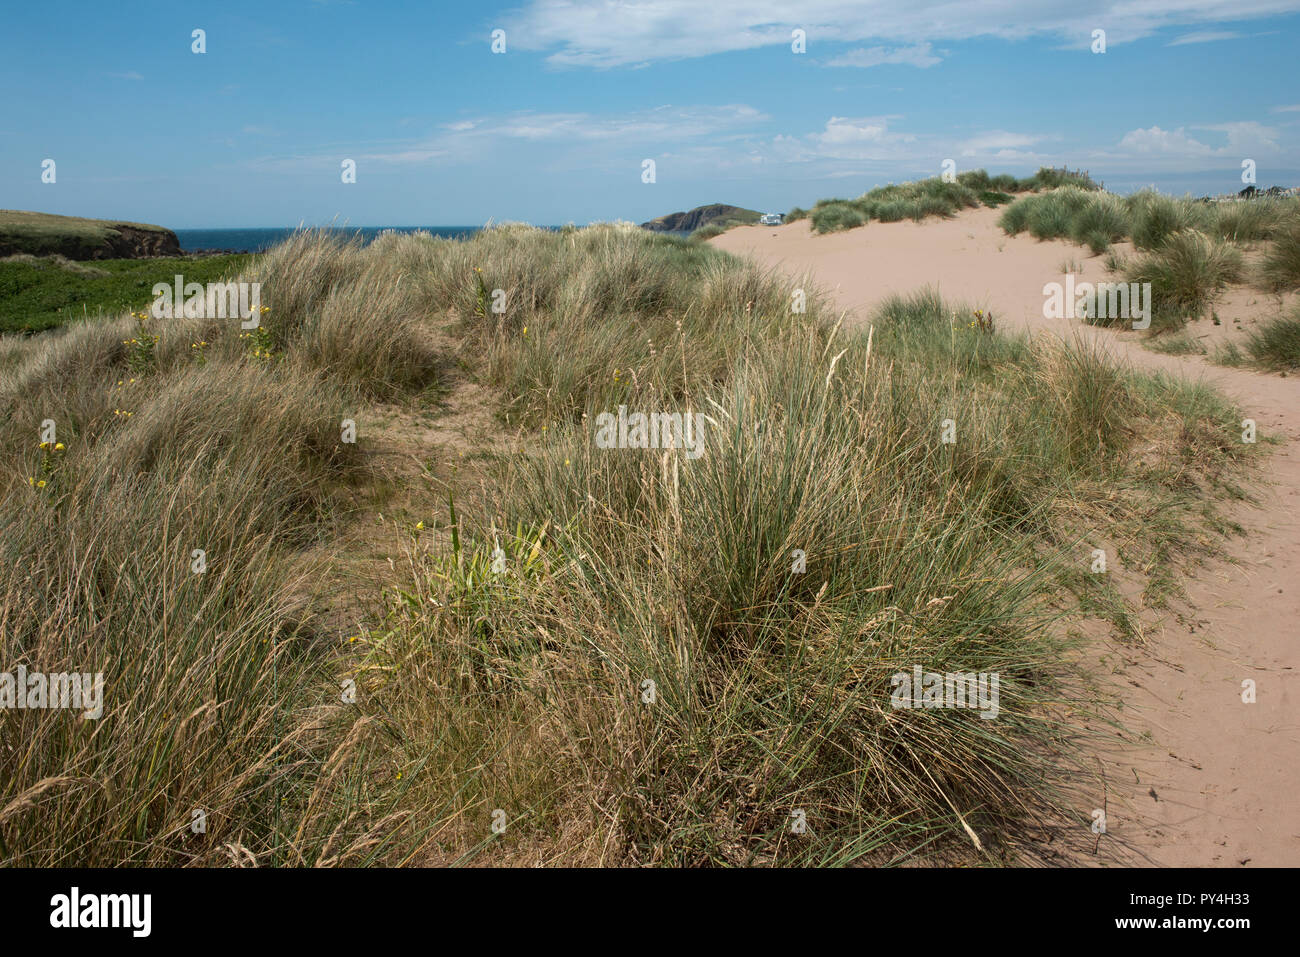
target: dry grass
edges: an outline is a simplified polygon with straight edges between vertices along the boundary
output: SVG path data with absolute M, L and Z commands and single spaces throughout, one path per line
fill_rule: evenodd
M 1105 710 L 1062 632 L 1062 586 L 1096 539 L 1122 537 L 1135 554 L 1174 563 L 1238 468 L 1234 410 L 1204 389 L 1138 376 L 1077 345 L 1050 350 L 979 327 L 931 294 L 886 304 L 868 337 L 846 333 L 810 284 L 805 312 L 791 310 L 796 283 L 702 246 L 613 225 L 550 233 L 507 225 L 466 242 L 389 235 L 364 248 L 314 233 L 295 237 L 255 265 L 271 313 L 251 340 L 226 320 L 111 321 L 25 343 L 0 371 L 0 402 L 11 425 L 0 441 L 0 659 L 8 667 L 105 673 L 105 716 L 95 723 L 58 710 L 0 712 L 0 752 L 14 756 L 0 785 L 0 855 L 7 864 L 362 864 L 375 863 L 828 864 L 896 860 L 958 847 L 968 860 L 1017 861 L 1027 827 L 1078 826 L 1064 791 L 1085 716 Z M 467 449 L 518 448 L 480 460 L 481 484 L 422 461 L 423 484 L 400 492 L 428 515 L 422 526 L 375 511 L 393 493 L 373 466 L 377 412 L 436 415 L 439 399 L 466 377 L 498 400 L 496 434 Z M 616 407 L 707 412 L 704 455 L 594 447 L 593 417 Z M 891 676 L 912 668 L 1001 674 L 998 719 L 963 710 L 891 708 Z M 382 606 L 367 605 L 345 545 L 361 526 L 389 530 L 393 561 Z M 43 420 L 55 420 L 63 450 L 38 447 Z M 339 441 L 343 418 L 359 422 L 356 446 Z M 790 833 L 794 810 L 806 811 L 809 834 Z M 207 833 L 189 831 L 194 809 L 207 811 Z M 207 552 L 207 572 L 190 571 L 196 548 Z M 943 420 L 954 420 L 957 443 L 941 442 Z M 340 700 L 344 680 L 356 682 L 356 703 Z

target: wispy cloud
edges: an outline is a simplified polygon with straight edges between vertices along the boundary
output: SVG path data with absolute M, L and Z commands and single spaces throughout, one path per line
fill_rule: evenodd
M 1243 159 L 1275 159 L 1284 153 L 1277 141 L 1278 130 L 1253 121 L 1223 124 L 1206 124 L 1166 129 L 1156 126 L 1132 130 L 1122 136 L 1116 146 L 1088 151 L 1092 161 L 1119 170 L 1140 170 L 1157 174 L 1205 169 L 1207 165 L 1232 170 L 1238 169 Z M 1190 130 L 1218 134 L 1223 142 L 1219 144 L 1207 142 L 1207 137 L 1194 135 Z
M 1170 47 L 1183 45 L 1207 43 L 1244 38 L 1243 34 L 1231 31 L 1205 31 L 1186 34 L 1178 37 L 1166 45 Z
M 870 65 L 874 55 L 890 56 L 888 43 L 912 51 L 928 42 L 989 37 L 1020 40 L 1035 36 L 1055 36 L 1086 50 L 1094 27 L 1104 25 L 1110 46 L 1147 37 L 1163 29 L 1206 26 L 1268 17 L 1298 9 L 1294 0 L 1002 0 L 992 16 L 986 3 L 953 3 L 949 0 L 910 0 L 906 3 L 809 0 L 794 7 L 785 0 L 645 0 L 634 3 L 615 3 L 610 0 L 532 0 L 504 18 L 513 48 L 546 52 L 552 65 L 604 68 L 780 46 L 790 47 L 792 29 L 805 30 L 809 54 L 836 51 L 832 44 L 858 44 L 872 40 L 882 45 L 860 51 L 865 63 L 845 63 L 841 65 Z
M 554 147 L 561 152 L 581 146 L 588 151 L 603 144 L 621 153 L 631 144 L 646 155 L 663 155 L 678 149 L 692 148 L 702 139 L 713 145 L 736 136 L 743 136 L 771 117 L 743 103 L 714 106 L 665 106 L 624 114 L 595 114 L 583 112 L 548 112 L 519 111 L 511 114 L 464 119 L 443 124 L 436 133 L 423 139 L 329 148 L 329 153 L 278 157 L 264 157 L 250 162 L 261 169 L 334 166 L 344 155 L 362 161 L 399 165 L 425 164 L 434 161 L 464 162 L 479 161 L 485 154 L 506 155 L 512 150 Z
M 133 71 L 128 72 L 120 73 L 111 73 L 107 74 L 109 77 L 117 79 L 123 79 L 136 81 L 140 81 L 144 79 L 143 75 Z
M 963 157 L 1006 157 L 1012 155 L 1030 156 L 1034 154 L 1019 152 L 1042 141 L 1045 137 L 1041 135 L 1018 133 L 999 130 L 978 134 L 959 143 L 957 153 Z
M 867 68 L 887 64 L 909 65 L 921 68 L 928 68 L 941 62 L 942 58 L 932 53 L 932 45 L 927 42 L 911 46 L 889 49 L 882 46 L 854 49 L 827 62 L 828 67 L 850 67 Z

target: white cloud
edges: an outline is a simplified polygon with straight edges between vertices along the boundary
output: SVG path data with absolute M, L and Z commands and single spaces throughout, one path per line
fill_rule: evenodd
M 1208 155 L 1212 152 L 1210 147 L 1188 136 L 1182 127 L 1176 130 L 1164 130 L 1157 126 L 1153 126 L 1147 129 L 1139 129 L 1128 132 L 1122 138 L 1119 144 L 1120 149 L 1139 155 L 1157 154 Z
M 917 141 L 915 134 L 890 131 L 889 123 L 897 116 L 884 116 L 853 118 L 831 116 L 822 131 L 803 138 L 799 155 L 803 159 L 872 160 L 902 159 L 909 153 L 908 147 Z
M 1277 157 L 1282 151 L 1277 141 L 1278 131 L 1251 121 L 1222 124 L 1205 124 L 1166 130 L 1158 126 L 1130 131 L 1123 136 L 1115 147 L 1082 152 L 1082 156 L 1094 164 L 1101 164 L 1115 172 L 1147 171 L 1153 173 L 1187 172 L 1221 167 L 1228 170 L 1238 170 L 1241 160 L 1249 158 L 1258 159 Z M 1207 137 L 1192 135 L 1188 130 L 1217 133 L 1222 145 L 1207 142 Z
M 926 68 L 938 64 L 942 58 L 933 54 L 931 44 L 926 42 L 911 46 L 889 49 L 881 46 L 855 49 L 828 61 L 827 65 L 833 67 L 852 67 L 867 68 L 880 65 L 893 64 L 900 64 Z
M 1174 46 L 1205 43 L 1242 38 L 1242 34 L 1230 31 L 1206 31 L 1187 34 L 1178 37 L 1166 45 L 1170 47 Z
M 1292 105 L 1288 105 L 1278 106 L 1271 108 L 1271 112 L 1275 113 L 1294 112 L 1300 112 L 1300 104 L 1294 104 Z
M 745 139 L 757 124 L 770 120 L 769 116 L 746 104 L 730 104 L 718 106 L 664 106 L 621 115 L 568 112 L 539 113 L 520 111 L 502 116 L 487 116 L 445 123 L 436 134 L 419 140 L 400 140 L 360 147 L 332 146 L 327 154 L 267 157 L 251 161 L 257 167 L 270 169 L 327 168 L 344 155 L 369 162 L 398 165 L 416 165 L 438 160 L 478 162 L 487 153 L 550 149 L 550 155 L 580 147 L 598 162 L 608 162 L 608 152 L 595 153 L 595 146 L 607 143 L 617 152 L 630 143 L 649 156 L 667 156 L 672 149 L 697 149 L 696 141 L 706 141 L 716 163 L 737 159 L 735 150 L 721 150 L 718 145 L 734 138 Z M 743 160 L 747 163 L 761 161 L 762 156 Z
M 598 116 L 585 113 L 518 113 L 502 118 L 476 120 L 472 132 L 487 137 L 502 137 L 530 140 L 607 140 L 637 141 L 658 140 L 667 145 L 681 139 L 718 135 L 724 130 L 768 120 L 766 115 L 746 104 L 697 107 L 677 107 L 667 106 L 621 115 Z
M 1254 121 L 1239 121 L 1229 123 L 1205 125 L 1194 127 L 1196 129 L 1218 132 L 1226 136 L 1228 143 L 1218 152 L 1222 155 L 1242 154 L 1247 151 L 1271 152 L 1278 150 L 1277 131 Z
M 836 52 L 834 45 L 871 41 L 918 46 L 927 42 L 988 37 L 1019 39 L 1049 36 L 1086 50 L 1094 28 L 1104 24 L 1110 46 L 1149 36 L 1161 29 L 1246 21 L 1300 10 L 1297 0 L 998 0 L 955 4 L 950 0 L 810 0 L 795 7 L 786 0 L 625 0 L 532 0 L 503 18 L 513 48 L 548 52 L 552 65 L 610 67 L 783 45 L 788 56 L 793 28 L 806 30 L 808 53 Z
M 1042 140 L 1042 136 L 996 130 L 979 134 L 960 143 L 958 148 L 960 156 L 967 157 L 1002 154 L 1031 146 Z

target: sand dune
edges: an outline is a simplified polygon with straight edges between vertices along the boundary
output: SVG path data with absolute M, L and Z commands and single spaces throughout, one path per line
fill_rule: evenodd
M 1230 544 L 1233 562 L 1209 561 L 1188 575 L 1186 607 L 1147 616 L 1147 646 L 1134 649 L 1099 640 L 1096 654 L 1125 692 L 1125 714 L 1134 748 L 1120 755 L 1098 755 L 1097 806 L 1105 789 L 1109 838 L 1096 862 L 1119 860 L 1174 866 L 1300 866 L 1300 685 L 1297 680 L 1300 586 L 1300 379 L 1218 367 L 1200 357 L 1161 355 L 1142 347 L 1139 333 L 1096 328 L 1075 320 L 1045 320 L 1043 286 L 1073 269 L 1090 282 L 1108 279 L 1102 259 L 1071 243 L 1007 236 L 997 227 L 998 211 L 980 208 L 948 220 L 880 224 L 819 237 L 802 221 L 779 227 L 737 227 L 710 242 L 797 276 L 811 275 L 833 293 L 850 323 L 866 321 L 871 308 L 890 295 L 933 285 L 949 300 L 992 311 L 1000 328 L 1090 339 L 1135 366 L 1205 379 L 1230 394 L 1264 434 L 1278 435 L 1284 442 L 1265 462 L 1259 507 L 1242 506 L 1233 515 L 1249 532 Z M 1236 288 L 1218 304 L 1219 326 L 1207 318 L 1188 324 L 1189 333 L 1206 343 L 1243 336 L 1249 327 L 1290 305 L 1278 297 Z M 1242 682 L 1250 678 L 1257 685 L 1257 703 L 1242 703 Z

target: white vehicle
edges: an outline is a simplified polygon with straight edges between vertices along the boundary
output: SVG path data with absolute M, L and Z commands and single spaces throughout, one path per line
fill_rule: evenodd
M 782 225 L 784 216 L 782 213 L 767 213 L 760 216 L 759 225 Z

